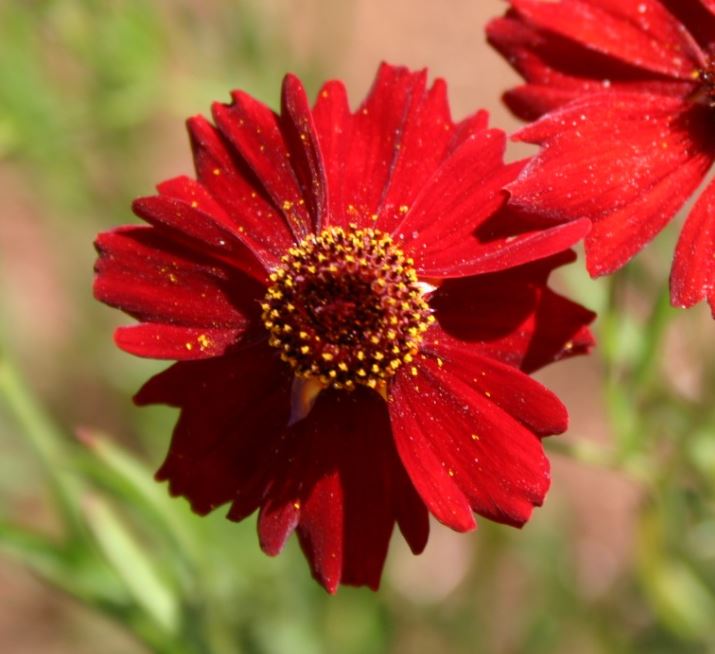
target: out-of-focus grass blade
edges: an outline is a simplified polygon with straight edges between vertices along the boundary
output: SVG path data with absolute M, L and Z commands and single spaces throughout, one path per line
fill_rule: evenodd
M 686 565 L 680 562 L 662 562 L 652 569 L 649 578 L 649 586 L 655 607 L 662 621 L 683 637 L 698 638 L 711 633 L 715 608 L 715 599 L 704 584 L 700 580 Z
M 86 446 L 86 450 L 91 456 L 79 458 L 79 466 L 82 472 L 100 486 L 110 491 L 117 497 L 142 514 L 143 523 L 161 529 L 172 541 L 172 545 L 178 548 L 182 556 L 194 561 L 198 555 L 198 545 L 195 535 L 183 519 L 178 510 L 179 505 L 169 497 L 164 486 L 156 483 L 148 467 L 120 447 L 110 438 L 96 430 L 83 428 L 77 430 L 78 439 Z
M 179 602 L 173 591 L 160 576 L 154 564 L 131 535 L 116 513 L 105 500 L 95 495 L 84 497 L 82 508 L 89 527 L 100 549 L 109 563 L 123 581 L 130 593 L 160 627 L 171 634 L 176 634 L 180 619 Z
M 638 549 L 641 579 L 645 590 L 655 611 L 664 625 L 683 638 L 699 639 L 711 633 L 713 620 L 715 613 L 715 597 L 686 561 L 670 556 L 666 548 L 665 540 L 667 531 L 662 515 L 653 510 L 641 520 L 639 534 Z
M 0 522 L 0 551 L 20 561 L 38 575 L 59 585 L 65 587 L 70 578 L 66 556 L 61 546 L 45 536 L 5 522 Z
M 78 479 L 72 474 L 70 457 L 67 451 L 66 444 L 61 432 L 53 423 L 36 401 L 20 376 L 8 360 L 0 352 L 0 400 L 4 401 L 38 456 L 47 472 L 53 494 L 64 519 L 65 525 L 76 530 L 81 523 L 78 505 L 80 486 Z
M 120 580 L 103 562 L 98 560 L 95 552 L 58 542 L 47 536 L 0 520 L 0 552 L 18 561 L 43 580 L 64 591 L 88 603 L 103 607 L 114 614 L 128 603 L 129 597 Z
M 704 478 L 709 484 L 710 488 L 715 489 L 715 434 L 711 428 L 706 427 L 695 433 L 689 435 L 687 446 L 689 458 L 698 470 L 702 473 Z

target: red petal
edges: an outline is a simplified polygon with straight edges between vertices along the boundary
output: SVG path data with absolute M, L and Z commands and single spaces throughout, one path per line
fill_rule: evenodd
M 182 408 L 181 415 L 176 426 L 167 458 L 157 473 L 157 480 L 168 480 L 171 494 L 187 497 L 196 513 L 207 513 L 222 504 L 240 498 L 245 506 L 250 496 L 251 510 L 257 508 L 265 490 L 266 478 L 276 469 L 275 452 L 287 424 L 290 407 L 290 377 L 286 366 L 276 358 L 266 345 L 246 349 L 237 355 L 176 364 L 147 382 L 134 399 L 139 404 L 165 403 Z
M 689 33 L 693 35 L 701 46 L 704 52 L 709 52 L 712 44 L 715 39 L 715 0 L 661 0 L 664 7 L 683 24 Z
M 186 177 L 178 177 L 158 185 L 160 196 L 146 197 L 135 200 L 132 206 L 134 213 L 152 225 L 165 232 L 167 236 L 178 241 L 184 247 L 194 249 L 205 255 L 212 256 L 229 266 L 235 267 L 254 277 L 261 282 L 265 281 L 265 271 L 252 253 L 235 235 L 235 231 L 230 219 L 224 210 L 200 184 Z
M 472 344 L 451 337 L 440 329 L 432 329 L 428 334 L 422 346 L 423 351 L 438 360 L 438 368 L 448 367 L 449 374 L 459 379 L 474 390 L 482 394 L 503 410 L 539 436 L 561 433 L 565 431 L 568 425 L 568 416 L 565 408 L 556 395 L 528 376 L 512 366 L 480 353 Z
M 243 333 L 241 329 L 219 329 L 187 327 L 163 324 L 144 323 L 139 325 L 118 328 L 115 333 L 115 341 L 120 348 L 132 354 L 139 356 L 159 359 L 190 360 L 214 357 L 224 354 L 226 350 L 238 342 Z
M 450 118 L 444 81 L 436 80 L 431 89 L 425 90 L 426 72 L 412 73 L 406 69 L 382 64 L 369 95 L 354 115 L 349 113 L 344 88 L 337 81 L 327 84 L 318 96 L 314 112 L 331 188 L 331 223 L 341 225 L 355 223 L 362 226 L 373 226 L 389 232 L 404 218 L 405 210 L 451 149 L 459 145 L 466 135 L 485 128 L 484 114 L 455 126 Z
M 229 105 L 214 103 L 212 111 L 216 125 L 238 154 L 249 167 L 277 209 L 281 211 L 296 240 L 300 240 L 315 230 L 320 221 L 318 215 L 310 215 L 303 196 L 300 182 L 291 162 L 291 152 L 281 131 L 281 118 L 266 106 L 242 91 L 234 91 L 232 95 L 233 103 Z M 288 83 L 285 93 L 291 95 L 297 112 L 297 91 L 294 84 Z M 304 150 L 300 159 L 304 161 L 310 157 Z M 313 196 L 313 211 L 315 207 L 319 193 Z M 302 124 L 302 129 L 310 129 L 310 122 Z
M 353 122 L 344 85 L 338 81 L 332 81 L 325 84 L 320 91 L 313 112 L 313 117 L 323 157 L 330 198 L 331 210 L 327 220 L 332 224 L 344 225 L 348 222 L 344 214 L 344 210 L 348 202 L 345 198 L 346 178 L 348 174 L 347 165 L 350 151 Z
M 328 200 L 328 187 L 317 133 L 305 91 L 299 79 L 293 75 L 286 75 L 283 83 L 281 101 L 282 106 L 281 121 L 284 135 L 291 158 L 292 166 L 300 185 L 302 196 L 308 204 L 308 211 L 312 218 L 312 232 L 319 232 L 324 224 L 327 224 Z
M 451 119 L 447 96 L 447 87 L 443 80 L 437 79 L 428 91 L 423 90 L 424 81 L 422 77 L 412 76 L 418 81 L 414 86 L 407 106 L 403 108 L 404 116 L 400 130 L 399 141 L 394 144 L 395 149 L 389 176 L 381 202 L 376 228 L 387 232 L 392 231 L 404 218 L 403 207 L 409 206 L 432 177 L 449 151 L 455 147 L 454 140 L 455 127 Z M 463 131 L 474 133 L 483 130 L 481 120 L 478 125 L 470 125 Z M 373 93 L 392 93 L 388 86 L 380 90 L 377 85 Z
M 479 132 L 488 128 L 489 115 L 486 110 L 481 109 L 459 122 L 456 126 L 454 134 L 448 150 L 450 154 L 463 145 L 463 143 Z
M 489 41 L 529 84 L 511 90 L 505 94 L 504 99 L 509 108 L 519 117 L 529 120 L 537 118 L 547 112 L 585 94 L 602 92 L 608 89 L 619 91 L 637 91 L 684 97 L 693 89 L 692 78 L 686 81 L 674 80 L 626 63 L 588 48 L 586 44 L 582 44 L 549 31 L 542 31 L 512 10 L 505 17 L 492 21 L 487 28 Z
M 373 391 L 361 388 L 351 393 L 322 391 L 309 415 L 294 426 L 287 440 L 292 446 L 282 454 L 285 462 L 269 492 L 259 518 L 259 533 L 263 549 L 272 555 L 278 552 L 293 529 L 297 528 L 301 544 L 311 564 L 314 576 L 330 592 L 334 592 L 340 583 L 378 587 L 391 532 L 396 518 L 404 522 L 412 548 L 423 548 L 426 537 L 424 505 L 415 500 L 414 492 L 395 453 L 384 401 Z M 414 511 L 415 515 L 405 515 L 408 510 Z
M 293 502 L 285 501 L 275 501 L 269 496 L 260 507 L 258 522 L 258 531 L 260 546 L 265 553 L 271 556 L 277 556 L 283 549 L 287 540 L 297 526 L 300 515 L 300 503 L 297 499 Z M 271 491 L 275 494 L 275 490 Z
M 416 199 L 412 208 L 405 206 L 406 216 L 394 235 L 406 253 L 415 259 L 415 268 L 421 276 L 436 278 L 479 274 L 517 265 L 553 254 L 570 246 L 583 237 L 590 227 L 588 221 L 531 233 L 509 234 L 504 238 L 483 242 L 473 233 L 503 207 L 508 197 L 503 188 L 516 177 L 523 168 L 523 161 L 504 165 L 502 159 L 506 139 L 501 131 L 483 129 L 467 137 L 432 177 Z
M 100 256 L 95 267 L 97 273 L 94 285 L 95 298 L 119 308 L 142 321 L 205 328 L 225 328 L 244 331 L 257 316 L 258 308 L 257 300 L 263 295 L 263 286 L 238 271 L 221 267 L 213 261 L 180 247 L 151 227 L 125 227 L 100 234 L 95 242 Z
M 549 486 L 549 465 L 537 436 L 484 395 L 464 383 L 447 364 L 442 367 L 434 360 L 422 356 L 419 361 L 417 377 L 404 374 L 397 375 L 392 389 L 391 414 L 400 455 L 418 491 L 433 514 L 453 528 L 470 528 L 468 506 L 479 514 L 496 521 L 519 526 L 528 520 L 533 507 L 542 503 Z
M 226 141 L 218 131 L 201 116 L 197 116 L 187 121 L 198 179 L 224 209 L 232 221 L 234 233 L 252 250 L 267 269 L 275 267 L 280 258 L 295 241 L 293 234 L 282 213 L 276 208 L 247 164 L 231 152 Z
M 397 498 L 396 517 L 398 525 L 403 536 L 414 554 L 420 554 L 426 546 L 430 532 L 429 514 L 427 508 L 408 477 L 401 462 L 397 461 L 395 467 L 394 480 L 397 490 Z
M 669 14 L 657 0 L 647 0 L 638 3 L 608 0 L 599 0 L 597 5 L 592 2 L 577 0 L 546 2 L 539 0 L 512 0 L 512 5 L 520 14 L 540 27 L 581 43 L 592 49 L 654 72 L 682 79 L 688 79 L 692 72 L 703 66 L 704 57 L 692 39 L 673 16 Z
M 481 242 L 475 237 L 463 239 L 461 244 L 442 250 L 434 249 L 425 253 L 422 258 L 416 261 L 415 268 L 419 275 L 426 278 L 440 279 L 471 276 L 504 270 L 548 257 L 569 248 L 582 239 L 591 230 L 591 224 L 588 219 L 573 221 L 547 229 L 541 229 L 503 238 Z
M 541 368 L 550 363 L 576 355 L 589 353 L 595 344 L 594 338 L 587 326 L 595 319 L 596 314 L 560 295 L 555 293 L 548 288 L 543 288 L 536 312 L 525 326 L 521 336 L 530 335 L 529 345 L 520 366 L 525 372 L 530 373 Z
M 523 167 L 521 163 L 505 166 L 502 161 L 506 140 L 504 133 L 498 130 L 482 130 L 472 136 L 448 158 L 421 189 L 410 207 L 405 205 L 406 216 L 398 226 L 393 236 L 400 239 L 406 252 L 418 258 L 429 256 L 431 248 L 440 250 L 462 241 L 473 233 L 480 224 L 499 209 L 506 201 L 504 186 L 514 180 Z
M 659 233 L 695 191 L 706 173 L 710 162 L 706 156 L 688 161 L 679 168 L 674 170 L 652 185 L 643 196 L 625 207 L 611 213 L 594 222 L 593 228 L 586 238 L 585 245 L 588 272 L 594 277 L 611 273 L 625 264 Z
M 469 343 L 476 351 L 518 367 L 528 372 L 560 359 L 589 351 L 594 343 L 587 326 L 594 319 L 595 314 L 549 290 L 546 284 L 547 277 L 553 268 L 574 259 L 571 252 L 562 255 L 498 273 L 447 281 L 431 296 L 430 304 L 441 328 L 453 337 Z
M 688 216 L 680 236 L 675 254 L 670 282 L 672 304 L 681 307 L 691 307 L 707 297 L 712 302 L 712 297 L 715 290 L 715 267 L 713 266 L 715 253 L 715 184 L 711 182 L 702 194 Z
M 509 187 L 514 205 L 532 212 L 550 215 L 555 221 L 586 217 L 594 221 L 594 227 L 587 240 L 588 268 L 593 275 L 611 272 L 624 263 L 659 231 L 699 184 L 715 154 L 715 142 L 709 131 L 710 112 L 663 96 L 613 93 L 589 96 L 549 115 L 518 133 L 516 138 L 545 145 L 544 150 L 531 161 L 518 180 Z
M 314 578 L 331 594 L 336 592 L 341 580 L 344 557 L 344 550 L 347 539 L 343 532 L 343 527 L 347 519 L 345 508 L 346 501 L 338 472 L 334 469 L 315 481 L 305 501 L 301 506 L 300 520 L 297 528 L 301 546 L 311 567 Z
M 393 432 L 398 453 L 416 490 L 429 510 L 439 521 L 460 532 L 470 531 L 476 526 L 469 502 L 446 468 L 444 458 L 436 451 L 435 442 L 442 435 L 432 425 L 445 407 L 434 394 L 421 395 L 426 388 L 415 383 L 405 375 L 397 375 L 391 389 L 389 409 Z
M 509 109 L 518 117 L 529 122 L 537 119 L 543 115 L 583 95 L 582 90 L 560 88 L 544 85 L 528 84 L 512 88 L 504 94 L 502 99 Z
M 426 72 L 411 73 L 406 69 L 382 64 L 369 95 L 354 115 L 350 113 L 344 86 L 338 82 L 328 82 L 319 93 L 313 113 L 330 188 L 331 208 L 330 220 L 332 224 L 345 226 L 351 223 L 391 231 L 404 220 L 416 197 L 426 184 L 437 185 L 432 179 L 445 158 L 474 136 L 486 129 L 487 112 L 480 112 L 455 125 L 450 117 L 444 81 L 437 79 L 430 90 L 425 89 Z
M 332 219 L 337 225 L 359 220 L 367 224 L 370 217 L 381 212 L 383 201 L 389 189 L 391 176 L 399 158 L 399 147 L 406 128 L 406 122 L 424 95 L 426 72 L 412 73 L 406 69 L 382 64 L 367 98 L 353 116 L 350 147 L 345 168 L 346 176 L 343 196 L 344 206 L 334 206 Z M 395 213 L 399 207 L 388 207 Z M 384 221 L 388 218 L 380 216 Z

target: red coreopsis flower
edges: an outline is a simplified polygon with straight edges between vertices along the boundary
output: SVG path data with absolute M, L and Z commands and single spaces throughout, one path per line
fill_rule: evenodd
M 705 0 L 510 0 L 511 10 L 488 26 L 489 39 L 528 82 L 506 93 L 505 101 L 515 114 L 529 120 L 548 114 L 516 135 L 517 139 L 545 146 L 511 189 L 516 206 L 547 213 L 557 220 L 587 217 L 594 222 L 586 241 L 587 267 L 593 276 L 611 273 L 626 263 L 660 231 L 697 189 L 715 159 L 715 1 Z M 676 249 L 671 276 L 671 296 L 674 306 L 689 307 L 706 298 L 715 312 L 715 186 L 708 185 L 687 218 Z
M 565 430 L 568 415 L 557 397 L 526 374 L 545 364 L 590 349 L 590 312 L 551 291 L 545 283 L 551 270 L 573 258 L 566 249 L 588 230 L 587 220 L 545 228 L 540 220 L 507 213 L 504 186 L 515 179 L 524 163 L 503 164 L 504 134 L 488 127 L 484 111 L 455 124 L 450 117 L 443 81 L 426 88 L 426 75 L 383 64 L 368 98 L 352 113 L 341 82 L 326 83 L 312 108 L 298 79 L 285 77 L 279 115 L 241 91 L 232 94 L 232 104 L 213 104 L 213 124 L 198 116 L 188 121 L 198 179 L 179 177 L 158 185 L 158 195 L 137 200 L 133 210 L 150 225 L 118 228 L 98 236 L 95 297 L 138 318 L 139 324 L 118 329 L 116 344 L 135 355 L 179 361 L 139 390 L 137 404 L 165 403 L 181 409 L 168 456 L 156 475 L 202 515 L 228 502 L 230 520 L 241 520 L 258 510 L 259 541 L 266 553 L 277 554 L 295 529 L 315 577 L 332 593 L 341 583 L 377 588 L 394 523 L 417 554 L 428 540 L 428 512 L 453 529 L 465 532 L 475 527 L 473 512 L 507 524 L 522 526 L 549 487 L 549 465 L 539 438 Z

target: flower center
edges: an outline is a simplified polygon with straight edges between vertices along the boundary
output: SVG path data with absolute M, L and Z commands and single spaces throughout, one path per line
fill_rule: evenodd
M 387 234 L 373 229 L 359 229 L 351 225 L 350 232 L 334 226 L 307 237 L 282 257 L 281 264 L 270 276 L 271 283 L 262 305 L 264 325 L 270 334 L 269 344 L 281 350 L 281 358 L 292 364 L 298 377 L 318 379 L 323 385 L 350 390 L 360 383 L 375 389 L 392 376 L 402 366 L 412 362 L 424 333 L 434 319 L 419 287 L 412 260 L 406 257 Z
M 711 108 L 715 108 L 715 62 L 709 61 L 707 66 L 703 69 L 695 71 L 692 76 L 698 85 L 690 95 L 688 99 L 693 102 L 707 106 Z

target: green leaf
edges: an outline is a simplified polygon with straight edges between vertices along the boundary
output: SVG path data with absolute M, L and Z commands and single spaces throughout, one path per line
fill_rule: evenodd
M 98 559 L 94 550 L 89 550 L 78 544 L 59 543 L 49 536 L 6 522 L 0 522 L 0 551 L 17 561 L 44 581 L 73 596 L 116 615 L 128 602 L 129 598 L 119 579 L 104 563 Z
M 135 457 L 115 444 L 114 440 L 99 431 L 84 428 L 77 430 L 78 437 L 90 457 L 80 457 L 78 463 L 82 472 L 105 490 L 109 490 L 118 499 L 140 513 L 143 523 L 161 531 L 171 542 L 171 544 L 183 558 L 195 561 L 199 558 L 197 538 L 184 520 L 179 510 L 184 508 L 169 497 L 164 486 L 156 482 L 150 469 Z
M 0 397 L 5 403 L 43 465 L 49 477 L 51 490 L 63 517 L 65 525 L 75 530 L 80 526 L 78 502 L 81 489 L 81 484 L 72 471 L 72 461 L 67 449 L 67 443 L 62 433 L 46 414 L 11 363 L 0 352 Z
M 131 535 L 117 514 L 107 502 L 98 496 L 92 495 L 85 498 L 82 507 L 89 527 L 101 551 L 108 562 L 125 584 L 129 592 L 160 627 L 171 634 L 176 634 L 179 624 L 179 603 L 175 594 L 160 575 L 151 559 Z
M 0 522 L 0 551 L 16 559 L 40 576 L 63 586 L 68 574 L 66 557 L 62 547 L 48 537 L 8 523 Z
M 659 613 L 661 620 L 677 633 L 685 637 L 697 638 L 711 633 L 713 620 L 715 613 L 715 599 L 699 578 L 682 562 L 670 561 L 661 563 L 652 569 L 648 580 L 655 608 Z

